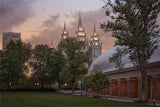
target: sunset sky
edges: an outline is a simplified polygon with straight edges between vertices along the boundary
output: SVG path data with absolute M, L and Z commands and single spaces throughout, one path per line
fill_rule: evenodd
M 69 36 L 73 36 L 77 27 L 78 19 L 78 13 L 81 12 L 82 16 L 82 23 L 86 31 L 88 39 L 92 35 L 93 29 L 93 25 L 95 22 L 97 29 L 97 31 L 103 44 L 103 52 L 113 46 L 114 41 L 112 37 L 111 37 L 109 33 L 104 33 L 99 27 L 100 23 L 108 22 L 106 21 L 108 20 L 105 15 L 105 11 L 102 7 L 106 4 L 101 0 L 0 0 L 0 34 L 1 32 L 0 39 L 1 37 L 0 41 L 2 44 L 2 32 L 21 32 L 22 34 L 22 40 L 26 42 L 31 42 L 33 45 L 38 44 L 46 44 L 50 45 L 51 44 L 51 40 L 53 39 L 54 45 L 56 47 L 60 40 L 64 22 L 66 22 L 67 26 L 67 30 L 69 31 Z

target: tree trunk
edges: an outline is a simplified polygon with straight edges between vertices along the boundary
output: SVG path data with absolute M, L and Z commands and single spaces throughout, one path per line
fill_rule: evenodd
M 141 100 L 143 102 L 148 102 L 148 96 L 147 93 L 148 95 L 147 90 L 147 74 L 145 70 L 141 70 L 142 80 L 142 87 Z
M 145 58 L 145 54 L 143 52 L 141 55 L 139 51 L 138 55 L 139 65 L 141 73 L 142 81 L 142 86 L 141 99 L 140 97 L 141 102 L 146 103 L 144 102 L 148 102 L 148 96 L 147 93 L 148 95 L 147 90 L 147 73 L 145 69 L 146 62 Z

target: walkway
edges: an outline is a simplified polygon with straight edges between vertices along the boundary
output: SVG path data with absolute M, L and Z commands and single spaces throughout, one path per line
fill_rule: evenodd
M 104 96 L 100 95 L 100 98 L 109 100 L 116 101 L 129 102 L 133 102 L 137 100 L 139 99 L 133 99 L 129 98 L 131 99 L 127 98 L 123 98 L 110 96 Z M 57 90 L 57 92 L 69 94 L 72 94 L 72 91 L 70 90 Z M 86 95 L 85 91 L 82 91 L 82 95 L 88 97 L 92 97 L 95 95 L 88 94 Z M 74 95 L 81 95 L 81 91 L 77 90 L 75 90 L 74 93 Z M 159 106 L 160 106 L 160 101 L 156 102 L 156 105 Z M 153 102 L 150 101 L 150 102 L 146 104 L 153 105 Z

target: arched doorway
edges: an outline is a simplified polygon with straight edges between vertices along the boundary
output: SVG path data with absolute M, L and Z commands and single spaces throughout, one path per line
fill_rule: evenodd
M 127 79 L 123 78 L 124 79 L 120 79 L 120 96 L 123 97 L 127 97 Z
M 118 96 L 118 83 L 116 79 L 112 80 L 111 84 L 112 92 L 112 96 Z
M 152 82 L 152 78 L 153 77 L 149 76 L 147 78 L 147 90 L 148 94 L 147 92 L 148 96 L 148 99 L 152 99 L 152 93 L 153 87 Z
M 137 77 L 134 77 L 130 78 L 129 82 L 130 80 L 130 88 L 129 86 L 130 92 L 130 97 L 133 98 L 138 98 L 138 78 Z

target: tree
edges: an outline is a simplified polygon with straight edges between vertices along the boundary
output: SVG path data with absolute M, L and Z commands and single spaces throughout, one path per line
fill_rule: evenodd
M 12 41 L 12 39 L 7 45 L 5 50 L 2 52 L 1 53 L 1 62 L 2 64 L 0 65 L 1 67 L 1 75 L 3 76 L 2 81 L 3 81 L 3 85 L 5 84 L 6 87 L 10 88 L 10 86 L 14 87 L 15 88 L 17 87 L 18 83 L 19 80 L 24 77 L 24 71 L 25 71 L 27 67 L 25 63 L 28 61 L 31 55 L 31 45 L 29 43 L 25 43 L 20 40 L 16 41 Z
M 118 53 L 114 53 L 109 59 L 109 62 L 114 63 L 115 63 L 116 66 L 114 67 L 118 68 L 119 72 L 120 71 L 122 70 L 124 65 L 122 63 L 122 57 L 123 55 L 121 51 L 123 51 L 119 48 L 116 48 L 116 52 Z
M 50 79 L 49 67 L 48 64 L 49 58 L 53 55 L 52 52 L 53 54 L 53 49 L 51 49 L 46 45 L 36 45 L 34 49 L 33 50 L 33 54 L 31 63 L 30 63 L 33 68 L 34 74 L 33 73 L 32 78 L 34 78 L 36 83 L 37 82 L 40 83 L 42 89 L 43 87 L 44 89 L 44 84 L 47 83 L 45 84 L 49 83 Z
M 52 57 L 51 55 L 50 57 L 47 64 L 49 68 L 49 72 L 52 80 L 54 83 L 54 81 L 59 82 L 60 81 L 59 76 L 59 72 L 61 72 L 66 62 L 66 60 L 64 56 L 61 51 L 57 50 L 54 49 Z
M 109 85 L 109 81 L 107 77 L 104 73 L 101 72 L 103 71 L 96 71 L 92 72 L 89 76 L 88 75 L 85 79 L 86 82 L 87 88 L 91 88 L 97 92 L 97 96 L 99 96 L 99 92 L 100 90 L 105 88 Z
M 101 24 L 101 28 L 106 32 L 108 31 L 112 31 L 112 36 L 116 38 L 116 40 L 115 44 L 118 45 L 126 47 L 124 48 L 120 48 L 124 54 L 130 53 L 130 58 L 138 61 L 138 65 L 141 73 L 142 81 L 142 88 L 141 101 L 143 102 L 147 102 L 147 74 L 146 69 L 147 61 L 157 47 L 156 43 L 157 41 L 156 39 L 159 35 L 159 31 L 160 31 L 157 25 L 156 24 L 156 20 L 160 11 L 160 1 L 158 0 L 115 0 L 115 3 L 113 3 L 109 0 L 108 1 L 104 7 L 106 10 L 106 15 L 110 17 L 112 19 L 106 24 Z
M 88 52 L 86 53 L 80 50 L 83 48 L 84 44 L 84 42 L 77 41 L 75 38 L 68 38 L 66 39 L 61 41 L 61 43 L 59 45 L 59 49 L 64 52 L 65 56 L 66 56 L 67 62 L 64 69 L 63 68 L 63 72 L 60 73 L 60 77 L 61 79 L 64 83 L 68 82 L 68 84 L 72 84 L 70 86 L 72 89 L 72 93 L 74 93 L 74 90 L 78 83 L 78 80 L 79 82 L 81 76 L 79 75 L 85 75 L 87 72 L 85 65 L 89 60 L 89 56 Z M 61 77 L 62 76 L 65 74 L 66 74 L 67 71 L 68 76 L 69 75 L 70 78 L 67 78 L 67 80 Z M 68 70 L 66 71 L 65 72 L 66 68 Z

